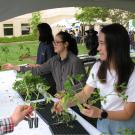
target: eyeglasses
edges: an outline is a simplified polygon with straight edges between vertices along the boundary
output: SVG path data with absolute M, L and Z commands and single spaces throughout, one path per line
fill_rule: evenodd
M 64 42 L 65 41 L 53 41 L 53 44 L 57 45 Z

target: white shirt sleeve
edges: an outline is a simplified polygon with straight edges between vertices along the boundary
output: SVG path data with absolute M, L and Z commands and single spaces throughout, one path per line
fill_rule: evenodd
M 127 102 L 135 102 L 135 68 L 129 80 L 126 92 L 126 94 L 128 97 Z
M 97 75 L 97 74 L 100 64 L 100 62 L 96 62 L 93 66 L 91 70 L 88 78 L 86 82 L 86 84 L 94 88 L 98 87 L 97 86 L 96 84 L 97 82 L 97 78 L 98 80 Z

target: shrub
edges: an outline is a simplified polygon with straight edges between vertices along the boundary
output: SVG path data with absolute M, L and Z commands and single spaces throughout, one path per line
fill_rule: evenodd
M 33 35 L 24 35 L 26 36 L 12 37 L 4 37 L 0 38 L 0 43 L 5 43 L 18 42 L 30 41 L 34 41 L 38 39 Z

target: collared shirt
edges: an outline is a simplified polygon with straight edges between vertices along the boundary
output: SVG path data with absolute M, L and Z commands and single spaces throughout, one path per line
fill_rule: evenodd
M 66 80 L 68 76 L 75 76 L 79 74 L 83 74 L 84 76 L 83 81 L 81 82 L 85 82 L 86 78 L 86 74 L 84 66 L 81 60 L 75 55 L 71 52 L 69 52 L 67 58 L 63 60 L 60 59 L 59 55 L 57 55 L 48 60 L 47 62 L 43 64 L 39 67 L 33 68 L 31 70 L 33 75 L 44 75 L 48 73 L 52 73 L 54 79 L 56 84 L 56 87 L 57 91 L 65 90 L 64 89 L 64 83 Z M 22 66 L 23 67 L 20 67 L 21 72 L 23 72 L 23 73 L 27 71 L 28 70 L 30 70 L 30 68 Z
M 14 126 L 13 122 L 11 118 L 7 118 L 3 119 L 0 119 L 0 135 L 4 135 L 4 134 L 12 132 L 14 130 Z

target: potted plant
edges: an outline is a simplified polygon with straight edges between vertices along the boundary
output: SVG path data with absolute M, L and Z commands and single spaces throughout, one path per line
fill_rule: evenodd
M 33 126 L 33 121 L 36 128 L 38 127 L 38 117 L 36 117 L 36 113 L 37 103 L 35 102 L 30 101 L 33 100 L 37 100 L 41 98 L 41 94 L 40 94 L 39 90 L 42 89 L 41 93 L 47 93 L 47 91 L 49 88 L 50 87 L 46 85 L 43 80 L 40 76 L 33 76 L 31 72 L 30 71 L 26 72 L 26 73 L 22 75 L 22 79 L 16 80 L 13 86 L 13 89 L 17 91 L 23 98 L 26 103 L 32 105 L 32 106 L 35 111 L 35 117 L 28 120 L 29 126 L 31 129 Z M 49 96 L 52 96 L 48 94 L 48 97 L 47 102 L 48 102 L 50 98 Z

